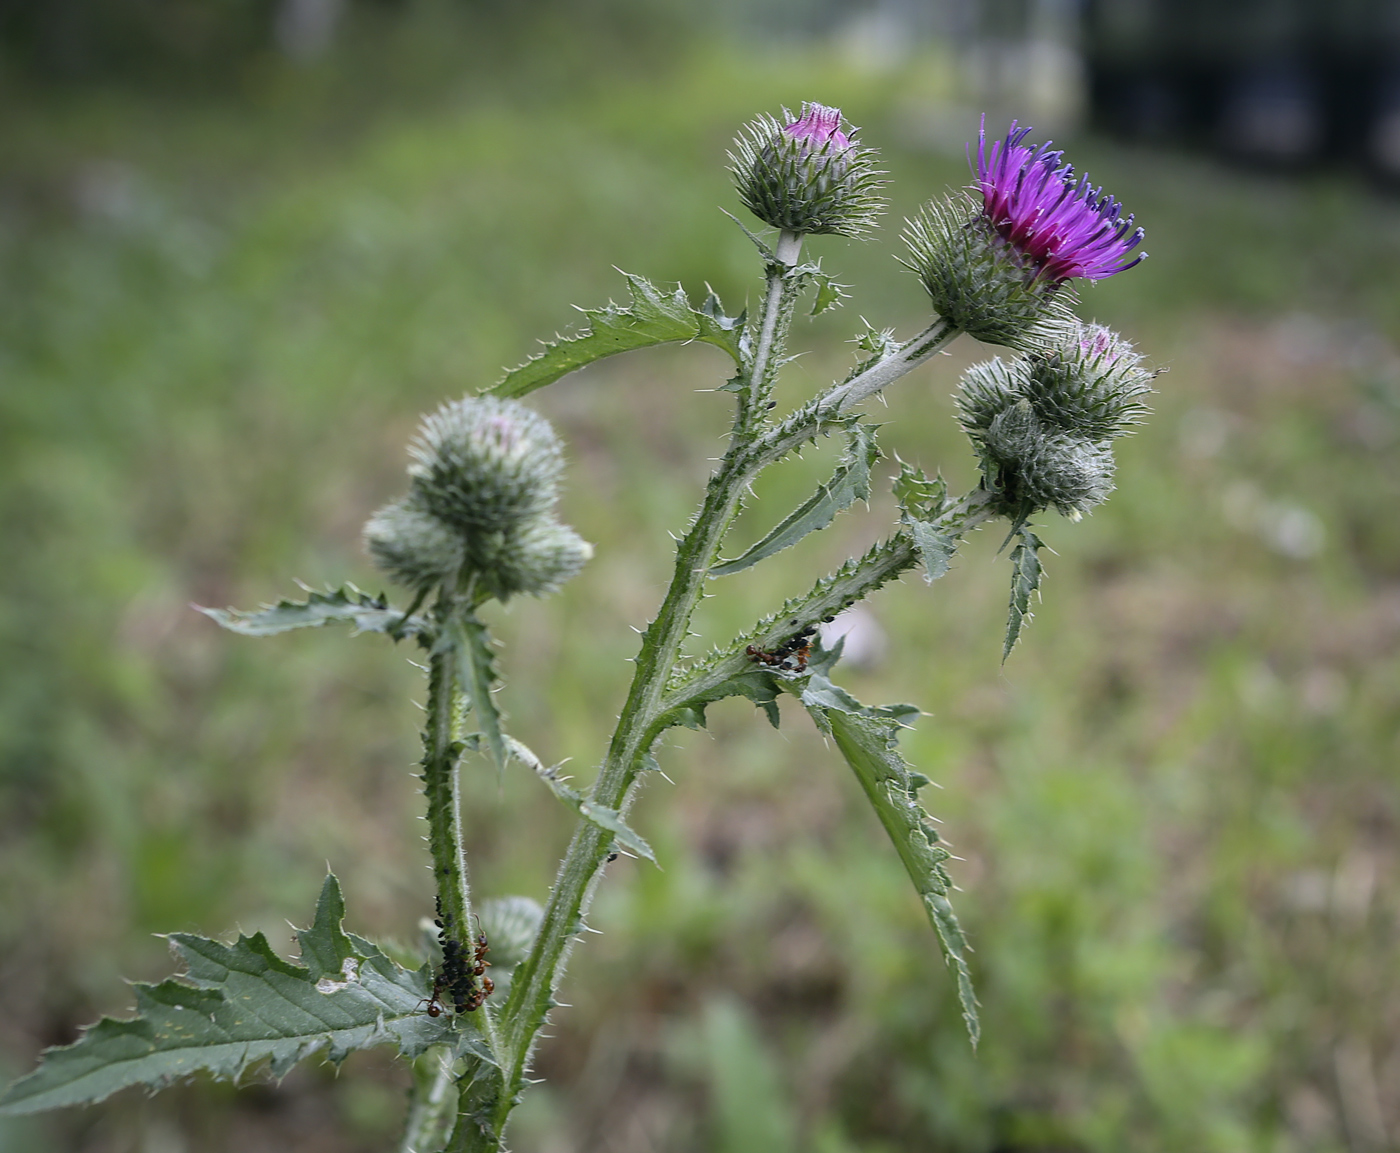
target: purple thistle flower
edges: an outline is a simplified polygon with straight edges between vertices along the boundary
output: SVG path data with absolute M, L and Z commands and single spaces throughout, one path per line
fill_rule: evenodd
M 1121 204 L 1098 189 L 1090 189 L 1087 175 L 1075 182 L 1071 165 L 1062 162 L 1063 151 L 1051 151 L 1049 141 L 1035 149 L 1021 143 L 1032 130 L 1013 121 L 1005 141 L 995 141 L 987 148 L 984 115 L 979 135 L 976 168 L 978 185 L 983 195 L 983 214 L 996 232 L 1034 265 L 1036 277 L 1057 284 L 1077 276 L 1098 281 L 1139 264 L 1145 254 L 1127 259 L 1145 235 L 1141 228 L 1134 229 L 1132 216 L 1123 219 Z
M 804 104 L 801 117 L 785 126 L 784 132 L 803 144 L 805 150 L 831 145 L 835 151 L 844 151 L 851 146 L 851 139 L 839 129 L 843 113 L 838 109 L 811 102 Z

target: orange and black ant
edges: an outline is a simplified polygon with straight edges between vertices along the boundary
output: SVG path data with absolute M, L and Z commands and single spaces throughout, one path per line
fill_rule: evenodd
M 772 650 L 765 650 L 753 645 L 746 646 L 746 654 L 751 661 L 789 672 L 800 672 L 806 669 L 810 654 L 811 638 L 817 633 L 817 626 L 813 624 L 804 627 L 776 648 Z M 792 624 L 798 624 L 795 619 Z
M 437 1018 L 441 1016 L 445 1007 L 441 1002 L 442 984 L 442 977 L 437 977 L 434 982 L 431 997 L 419 1002 L 420 1007 L 426 1006 L 424 1011 L 432 1018 Z
M 484 974 L 490 963 L 484 959 L 490 947 L 478 916 L 477 935 L 472 947 L 469 961 L 467 947 L 448 933 L 453 921 L 451 914 L 442 911 L 440 899 L 438 905 L 439 916 L 434 922 L 438 927 L 443 956 L 442 970 L 435 980 L 431 997 L 426 1002 L 426 1013 L 432 1017 L 439 1017 L 447 1006 L 443 996 L 449 996 L 454 1011 L 459 1014 L 476 1011 L 494 990 L 494 982 Z

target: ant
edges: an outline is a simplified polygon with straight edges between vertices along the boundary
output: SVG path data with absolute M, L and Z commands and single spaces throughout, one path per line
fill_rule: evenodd
M 439 977 L 435 979 L 431 997 L 425 1001 L 419 1001 L 420 1006 L 426 1005 L 425 1011 L 431 1018 L 437 1018 L 441 1016 L 445 1008 L 441 1001 L 443 979 Z
M 451 914 L 442 913 L 439 903 L 440 916 L 435 921 L 443 951 L 442 971 L 435 979 L 431 997 L 425 1003 L 425 1011 L 431 1017 L 439 1017 L 447 1007 L 443 997 L 450 994 L 453 1011 L 460 1014 L 476 1011 L 494 991 L 494 982 L 484 973 L 491 963 L 484 959 L 490 947 L 479 917 L 477 917 L 477 935 L 468 960 L 467 950 L 462 943 L 448 936 L 445 924 L 451 925 Z
M 810 624 L 800 630 L 776 648 L 772 650 L 765 650 L 753 645 L 746 646 L 746 654 L 751 661 L 789 672 L 800 672 L 806 669 L 810 654 L 811 640 L 818 630 L 818 625 Z M 796 625 L 798 621 L 794 620 L 790 624 Z

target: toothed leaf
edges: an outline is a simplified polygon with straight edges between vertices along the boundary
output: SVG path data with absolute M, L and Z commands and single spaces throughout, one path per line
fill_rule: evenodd
M 837 515 L 857 500 L 868 501 L 870 494 L 870 470 L 880 454 L 875 442 L 875 426 L 856 423 L 851 426 L 848 448 L 831 479 L 819 486 L 814 494 L 759 541 L 737 558 L 719 563 L 710 569 L 710 577 L 720 577 L 739 572 L 795 544 L 809 534 L 827 527 Z
M 930 480 L 922 470 L 901 460 L 899 474 L 893 482 L 892 489 L 903 513 L 910 518 L 932 520 L 942 511 L 947 501 L 947 484 L 939 474 Z
M 1038 591 L 1043 571 L 1037 554 L 1043 543 L 1030 529 L 1022 527 L 1018 531 L 1019 540 L 1010 557 L 1013 567 L 1007 628 L 1004 642 L 1002 660 L 1006 660 L 1017 641 L 1025 624 L 1032 619 L 1030 604 L 1032 596 Z
M 359 632 L 384 632 L 396 636 L 429 634 L 433 630 L 430 622 L 420 616 L 410 616 L 390 605 L 384 595 L 372 596 L 348 584 L 344 588 L 323 592 L 311 591 L 305 601 L 297 602 L 286 600 L 252 611 L 193 606 L 228 630 L 251 636 L 269 636 L 300 628 L 321 626 L 330 623 L 349 623 Z
M 725 317 L 716 300 L 699 311 L 691 307 L 681 286 L 667 293 L 642 277 L 624 273 L 629 285 L 630 305 L 609 304 L 606 308 L 585 310 L 587 330 L 546 344 L 544 351 L 510 372 L 489 391 L 499 396 L 518 397 L 550 384 L 573 371 L 599 359 L 635 349 L 663 343 L 698 340 L 720 347 L 740 362 L 741 319 Z
M 942 843 L 928 814 L 917 799 L 918 790 L 928 779 L 912 773 L 897 748 L 900 720 L 873 715 L 877 710 L 851 711 L 845 708 L 813 704 L 808 706 L 820 729 L 830 734 L 873 806 L 918 893 L 941 944 L 945 960 L 955 975 L 962 1014 L 974 1048 L 981 1032 L 968 959 L 969 947 L 949 899 L 952 884 L 943 864 L 951 855 Z
M 818 270 L 812 274 L 816 289 L 810 316 L 816 316 L 843 303 L 849 294 L 844 290 L 847 286 L 836 283 L 830 276 Z
M 488 750 L 499 772 L 503 772 L 507 757 L 506 739 L 501 728 L 502 717 L 494 702 L 492 690 L 498 680 L 488 632 L 473 614 L 462 614 L 462 618 L 454 628 L 455 653 L 464 692 L 480 726 Z
M 138 1016 L 128 1019 L 103 1018 L 72 1045 L 47 1050 L 37 1070 L 14 1084 L 0 1100 L 0 1114 L 19 1114 L 100 1101 L 119 1090 L 139 1083 L 155 1090 L 202 1070 L 218 1079 L 237 1080 L 254 1066 L 267 1061 L 274 1076 L 282 1076 L 297 1062 L 322 1051 L 336 1064 L 356 1050 L 389 1043 L 410 1059 L 436 1044 L 455 1042 L 462 1026 L 451 1017 L 431 1018 L 422 1009 L 433 985 L 429 969 L 404 970 L 369 943 L 343 933 L 344 903 L 335 876 L 325 879 L 312 928 L 299 931 L 302 965 L 279 958 L 262 935 L 240 936 L 232 946 L 190 934 L 171 934 L 170 945 L 187 966 L 185 977 L 135 986 Z
M 906 523 L 916 549 L 924 566 L 926 582 L 931 583 L 949 572 L 952 558 L 959 542 L 953 537 L 936 529 L 928 522 L 910 519 Z

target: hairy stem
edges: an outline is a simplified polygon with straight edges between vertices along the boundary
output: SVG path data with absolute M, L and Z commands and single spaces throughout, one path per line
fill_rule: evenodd
M 408 1122 L 397 1153 L 428 1153 L 441 1147 L 451 1118 L 451 1108 L 455 1102 L 453 1061 L 445 1047 L 435 1047 L 414 1062 Z
M 451 630 L 443 628 L 429 662 L 428 698 L 424 734 L 423 778 L 428 807 L 429 842 L 437 896 L 437 911 L 443 927 L 444 939 L 469 942 L 471 910 L 466 861 L 460 826 L 458 768 L 463 748 L 454 738 L 453 721 L 457 695 L 456 655 L 447 640 Z M 441 619 L 454 610 L 445 604 L 438 611 Z
M 805 594 L 789 601 L 760 628 L 738 639 L 677 677 L 667 689 L 659 708 L 663 716 L 691 701 L 702 698 L 728 680 L 753 668 L 746 651 L 749 646 L 765 649 L 792 635 L 794 622 L 803 625 L 822 620 L 867 597 L 877 589 L 921 563 L 909 531 L 902 530 L 872 548 L 861 558 L 850 561 L 835 573 L 820 580 Z M 950 505 L 931 522 L 933 527 L 955 542 L 994 516 L 986 492 L 979 487 Z
M 661 607 L 643 635 L 631 687 L 589 799 L 625 815 L 652 744 L 666 726 L 667 686 L 725 533 L 754 477 L 765 467 L 825 429 L 858 402 L 929 359 L 957 334 L 957 329 L 941 321 L 845 383 L 822 395 L 766 434 L 760 430 L 801 282 L 793 275 L 802 237 L 783 233 L 770 269 L 753 358 L 746 367 L 729 449 L 709 481 L 702 507 L 678 547 L 673 577 Z M 580 821 L 566 852 L 532 950 L 513 973 L 510 998 L 498 1016 L 498 1031 L 492 1045 L 498 1064 L 490 1069 L 477 1060 L 459 1082 L 458 1122 L 447 1148 L 448 1153 L 493 1153 L 500 1148 L 505 1125 L 523 1087 L 531 1053 L 546 1020 L 572 944 L 585 927 L 583 918 L 614 842 L 612 835 L 592 822 Z M 878 584 L 916 563 L 913 547 L 901 534 L 890 543 L 881 571 L 863 574 Z
M 655 732 L 665 685 L 678 659 L 694 611 L 725 532 L 753 475 L 747 463 L 747 450 L 762 420 L 800 285 L 793 273 L 803 238 L 784 231 L 768 270 L 767 287 L 753 356 L 746 368 L 730 449 L 709 482 L 702 507 L 678 548 L 672 581 L 658 613 L 644 634 L 632 683 L 602 767 L 590 794 L 595 804 L 625 812 Z M 577 826 L 553 889 L 534 946 L 513 974 L 510 999 L 501 1014 L 498 1052 L 501 1069 L 486 1079 L 477 1078 L 463 1093 L 458 1128 L 449 1149 L 485 1151 L 498 1148 L 504 1124 L 523 1085 L 531 1050 L 554 1002 L 553 994 L 572 942 L 583 929 L 583 916 L 613 842 L 611 834 L 586 820 Z

